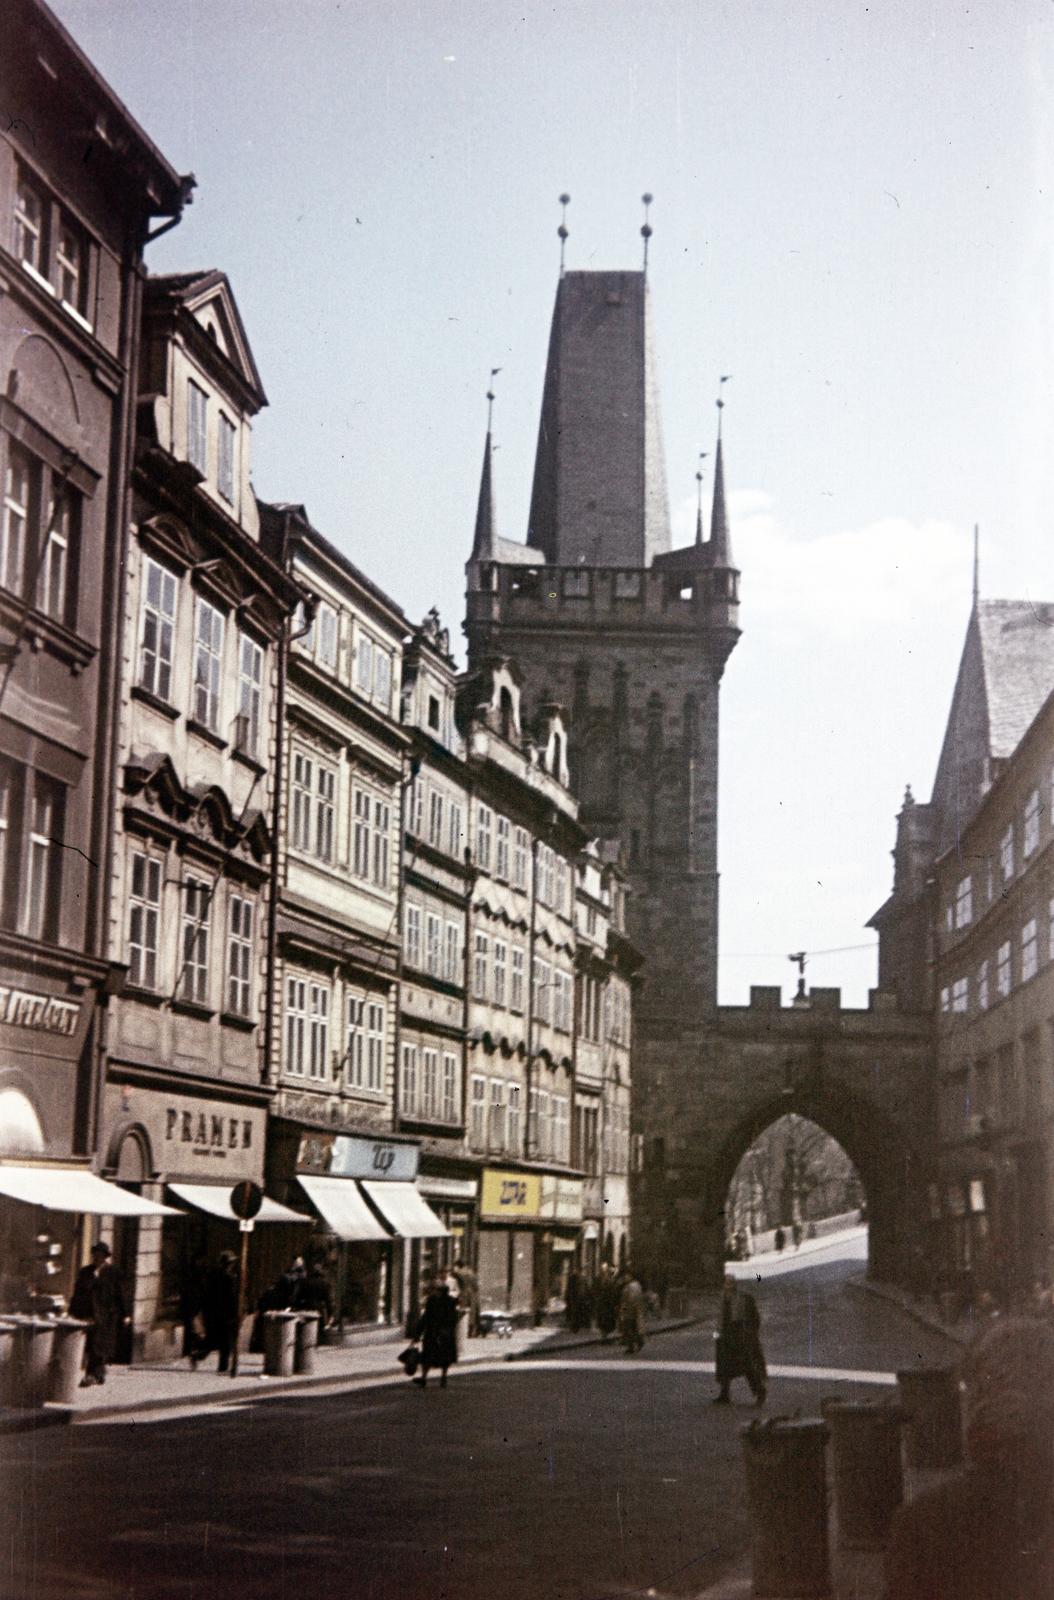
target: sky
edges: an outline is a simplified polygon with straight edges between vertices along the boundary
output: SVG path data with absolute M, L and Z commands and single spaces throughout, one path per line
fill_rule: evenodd
M 567 266 L 629 269 L 641 263 L 641 194 L 654 194 L 649 269 L 675 543 L 691 537 L 698 452 L 713 449 L 718 378 L 725 373 L 724 454 L 744 632 L 723 679 L 720 785 L 721 999 L 745 1003 L 750 983 L 793 985 L 789 951 L 810 951 L 807 978 L 863 1005 L 878 973 L 867 919 L 890 892 L 895 819 L 907 783 L 928 799 L 970 605 L 974 523 L 979 524 L 982 595 L 1054 599 L 1050 526 L 1054 381 L 1051 197 L 1054 192 L 1054 7 L 1046 0 L 565 0 L 424 0 L 50 0 L 54 9 L 173 165 L 199 181 L 185 220 L 147 253 L 154 271 L 220 267 L 229 274 L 270 402 L 254 429 L 254 483 L 260 496 L 304 503 L 314 524 L 385 587 L 415 622 L 435 603 L 458 635 L 482 454 L 489 369 L 497 366 L 495 418 L 497 521 L 505 537 L 524 539 L 549 324 L 558 271 L 559 194 L 569 192 Z

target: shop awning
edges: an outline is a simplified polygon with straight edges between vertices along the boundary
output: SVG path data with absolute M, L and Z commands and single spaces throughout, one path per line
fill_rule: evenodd
M 230 1206 L 231 1188 L 224 1186 L 172 1183 L 166 1187 L 179 1199 L 213 1216 L 233 1222 L 238 1220 Z M 308 1215 L 295 1211 L 265 1196 L 262 1201 L 261 1209 L 254 1219 L 256 1223 L 311 1223 L 313 1219 Z
M 297 1180 L 324 1220 L 338 1237 L 346 1241 L 387 1241 L 390 1236 L 381 1223 L 372 1212 L 363 1197 L 356 1182 L 352 1179 L 307 1175 L 300 1175 Z
M 102 1179 L 90 1171 L 40 1167 L 0 1166 L 0 1194 L 27 1204 L 39 1206 L 52 1211 L 109 1216 L 133 1216 L 180 1215 L 178 1210 L 149 1200 Z
M 363 1181 L 362 1188 L 389 1223 L 399 1237 L 408 1239 L 446 1237 L 449 1231 L 420 1194 L 414 1184 L 407 1182 L 391 1182 Z

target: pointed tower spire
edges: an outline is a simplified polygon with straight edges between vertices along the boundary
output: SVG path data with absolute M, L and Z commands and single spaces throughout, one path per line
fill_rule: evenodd
M 697 489 L 697 515 L 695 545 L 700 548 L 704 543 L 702 509 L 702 490 L 704 474 L 702 468 L 702 462 L 707 458 L 708 452 L 699 452 L 699 468 L 696 473 Z
M 718 398 L 718 432 L 715 461 L 715 467 L 709 548 L 712 568 L 732 568 L 734 564 L 732 557 L 724 487 L 722 425 L 723 399 Z M 728 381 L 726 377 L 721 377 L 721 385 Z
M 975 523 L 974 528 L 973 553 L 973 572 L 972 601 L 973 611 L 977 609 L 979 598 L 979 525 Z
M 496 521 L 494 507 L 492 472 L 492 421 L 495 396 L 493 389 L 488 389 L 486 398 L 488 405 L 487 427 L 471 559 L 475 561 L 492 560 L 496 558 Z M 492 369 L 490 374 L 492 382 L 501 369 Z
M 644 222 L 640 231 L 644 242 L 643 247 L 643 271 L 646 276 L 648 265 L 649 241 L 654 233 L 649 221 L 649 209 L 654 197 L 648 192 L 641 196 L 644 207 Z
M 566 210 L 571 198 L 569 194 L 565 192 L 558 197 L 561 208 L 561 222 L 557 231 L 560 242 L 560 277 L 563 277 L 565 270 L 565 257 L 566 243 L 569 233 L 566 223 Z

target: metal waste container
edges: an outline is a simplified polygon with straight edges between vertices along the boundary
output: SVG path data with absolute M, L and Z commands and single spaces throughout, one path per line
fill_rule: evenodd
M 295 1345 L 298 1314 L 293 1311 L 269 1311 L 264 1314 L 264 1372 L 270 1376 L 290 1376 L 294 1369 Z
M 13 1368 L 15 1325 L 13 1320 L 5 1319 L 0 1322 L 0 1406 L 9 1406 L 13 1404 Z
M 825 1451 L 829 1429 L 824 1421 L 774 1419 L 763 1423 L 755 1422 L 741 1432 L 752 1530 L 753 1590 L 754 1596 L 818 1600 L 831 1594 L 829 1557 Z
M 905 1423 L 907 1464 L 914 1469 L 935 1469 L 956 1466 L 962 1459 L 962 1426 L 960 1393 L 958 1374 L 954 1369 L 942 1367 L 919 1367 L 898 1371 L 897 1377 Z
M 29 1315 L 18 1315 L 11 1319 L 14 1323 L 13 1357 L 11 1369 L 11 1404 L 17 1407 L 26 1408 L 42 1406 L 48 1395 L 49 1371 L 55 1328 L 52 1321 Z
M 88 1323 L 67 1316 L 54 1320 L 54 1339 L 52 1349 L 47 1397 L 50 1401 L 68 1405 L 73 1403 L 81 1376 Z
M 314 1372 L 316 1363 L 315 1353 L 319 1338 L 320 1313 L 312 1311 L 298 1313 L 295 1333 L 294 1372 L 298 1374 L 309 1374 Z
M 835 1503 L 839 1545 L 848 1549 L 875 1550 L 885 1548 L 894 1512 L 903 1500 L 903 1471 L 901 1455 L 901 1410 L 888 1402 L 831 1399 L 821 1405 L 823 1416 L 830 1429 Z

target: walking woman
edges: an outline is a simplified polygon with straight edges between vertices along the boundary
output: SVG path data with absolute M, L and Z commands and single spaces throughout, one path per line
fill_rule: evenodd
M 421 1388 L 426 1387 L 428 1372 L 433 1366 L 440 1369 L 440 1387 L 447 1387 L 447 1370 L 457 1359 L 457 1339 L 458 1301 L 450 1293 L 445 1278 L 439 1278 L 431 1285 L 416 1331 L 416 1338 L 422 1343 L 420 1374 L 412 1380 Z

